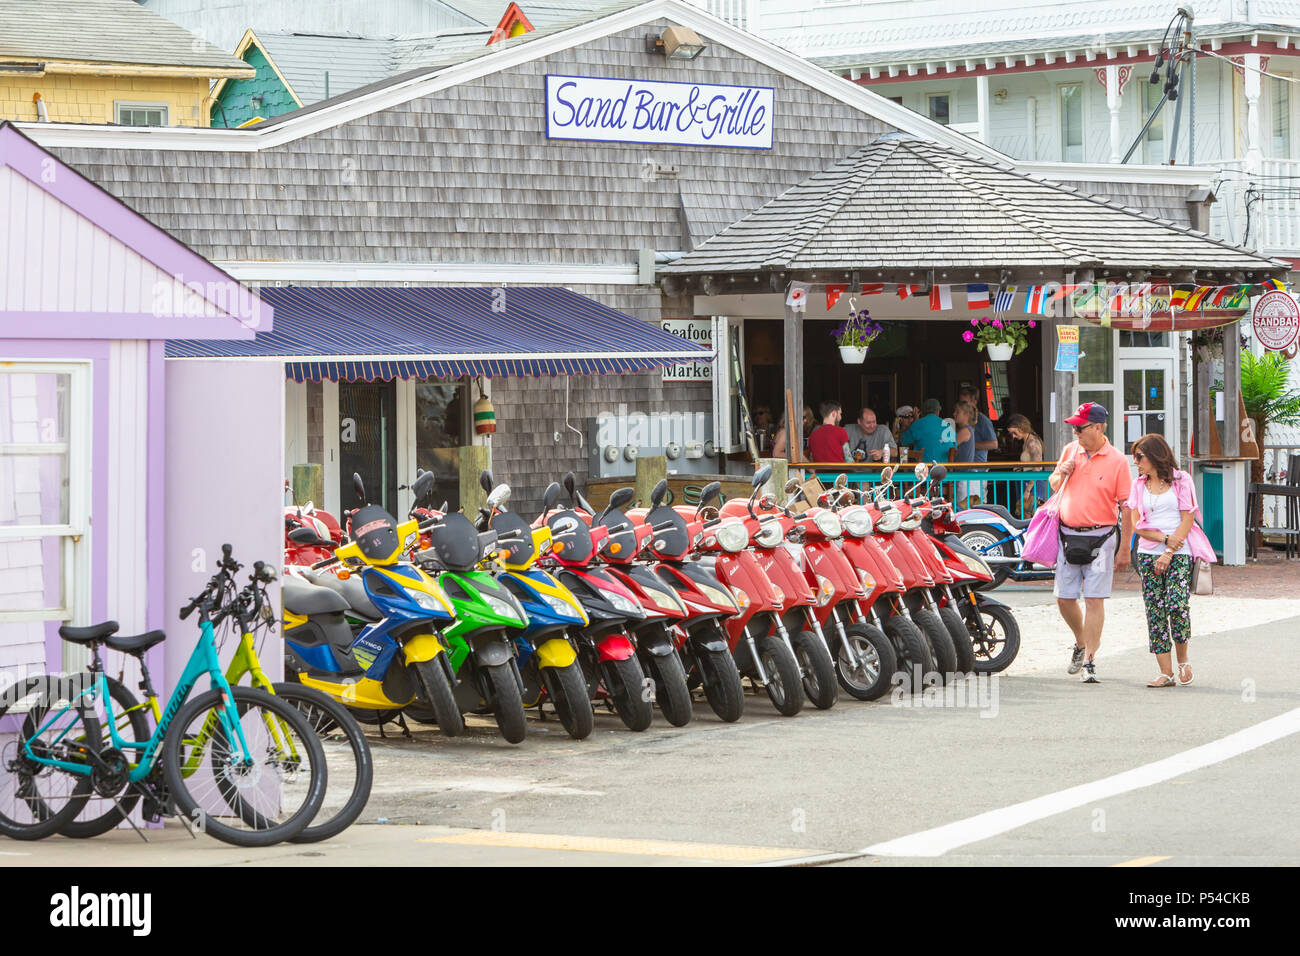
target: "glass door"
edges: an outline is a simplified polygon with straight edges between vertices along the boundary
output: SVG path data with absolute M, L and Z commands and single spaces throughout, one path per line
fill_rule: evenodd
M 342 510 L 350 510 L 360 506 L 353 488 L 353 473 L 360 474 L 370 503 L 384 507 L 399 520 L 405 516 L 394 513 L 397 506 L 397 467 L 396 386 L 393 381 L 383 382 L 340 382 L 338 386 L 339 428 L 339 476 Z
M 1172 360 L 1127 359 L 1120 362 L 1123 425 L 1120 440 L 1115 443 L 1127 454 L 1131 454 L 1133 444 L 1144 435 L 1154 433 L 1163 436 L 1177 454 L 1178 436 L 1171 432 L 1175 416 L 1171 413 L 1173 365 Z
M 434 505 L 438 507 L 445 501 L 452 512 L 461 507 L 459 447 L 470 444 L 467 409 L 470 387 L 463 383 L 433 380 L 425 380 L 414 383 L 415 411 L 415 446 L 417 467 L 435 474 Z M 413 473 L 403 479 L 408 482 L 414 479 Z

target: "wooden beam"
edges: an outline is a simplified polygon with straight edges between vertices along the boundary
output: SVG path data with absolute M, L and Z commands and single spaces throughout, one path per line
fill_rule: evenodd
M 634 501 L 638 507 L 650 507 L 651 490 L 661 480 L 667 478 L 667 458 L 661 455 L 655 456 L 638 457 L 636 462 L 635 481 L 635 496 Z
M 803 375 L 803 313 L 794 311 L 790 306 L 785 305 L 783 336 L 784 356 L 784 385 L 791 397 L 792 410 L 787 421 L 787 451 L 790 461 L 801 461 L 802 447 L 802 416 L 805 405 Z
M 480 507 L 485 507 L 487 494 L 482 488 L 479 482 L 479 477 L 482 471 L 490 468 L 490 447 L 486 445 L 461 446 L 458 450 L 459 468 L 459 486 L 461 506 L 463 512 L 474 520 Z
M 1225 457 L 1237 457 L 1241 451 L 1241 424 L 1238 419 L 1239 399 L 1241 386 L 1240 337 L 1238 326 L 1234 324 L 1223 328 L 1224 346 L 1224 428 L 1222 445 Z

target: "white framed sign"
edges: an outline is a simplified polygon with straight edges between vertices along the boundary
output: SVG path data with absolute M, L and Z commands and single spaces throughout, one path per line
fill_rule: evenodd
M 546 75 L 546 121 L 548 138 L 615 142 L 762 149 L 771 149 L 774 94 L 773 88 L 660 81 L 644 81 L 559 75 Z
M 693 344 L 706 346 L 712 349 L 714 344 L 713 323 L 711 318 L 686 318 L 684 319 L 661 319 L 661 326 L 663 330 L 679 336 Z M 714 367 L 717 363 L 716 358 L 714 363 L 706 363 L 700 362 L 667 366 L 662 369 L 662 382 L 712 381 Z

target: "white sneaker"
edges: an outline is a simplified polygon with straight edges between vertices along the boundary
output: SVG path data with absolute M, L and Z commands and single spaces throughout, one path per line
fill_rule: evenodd
M 1082 666 L 1082 672 L 1081 681 L 1085 683 L 1100 683 L 1096 674 L 1094 661 L 1086 661 Z
M 1067 673 L 1071 675 L 1078 673 L 1083 664 L 1085 651 L 1083 647 L 1076 645 L 1072 648 L 1071 658 Z

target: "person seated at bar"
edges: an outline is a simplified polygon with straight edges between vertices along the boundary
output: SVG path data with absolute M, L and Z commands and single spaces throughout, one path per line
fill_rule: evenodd
M 913 458 L 918 461 L 933 462 L 948 462 L 949 452 L 955 445 L 955 436 L 951 428 L 939 415 L 941 404 L 937 399 L 931 398 L 925 400 L 922 406 L 923 415 L 910 425 L 899 438 L 899 446 L 912 448 L 914 452 Z
M 896 448 L 891 431 L 878 425 L 876 413 L 871 408 L 862 408 L 856 422 L 846 427 L 850 453 L 847 460 L 877 462 L 890 460 L 896 457 Z
M 896 409 L 892 427 L 892 431 L 895 441 L 896 450 L 898 446 L 898 440 L 903 432 L 915 421 L 915 409 L 910 405 L 903 405 Z
M 975 422 L 979 414 L 978 410 L 968 401 L 958 401 L 954 408 L 953 415 L 956 443 L 949 451 L 949 462 L 967 463 L 974 461 L 975 435 Z M 954 483 L 957 509 L 965 509 L 969 495 L 980 493 L 980 482 L 971 482 L 959 481 Z
M 821 403 L 822 424 L 813 431 L 809 439 L 809 457 L 812 462 L 843 462 L 847 460 L 848 434 L 840 425 L 843 409 L 838 401 L 829 400 Z

